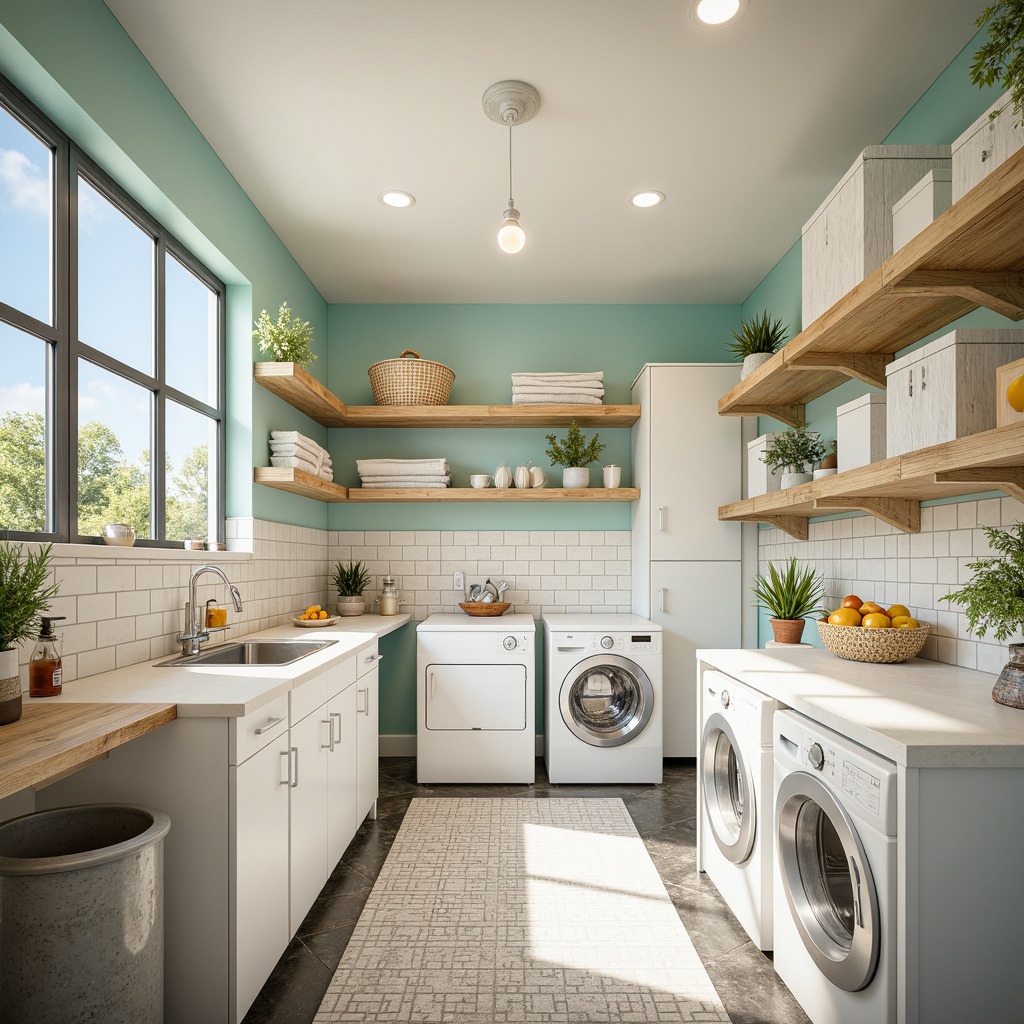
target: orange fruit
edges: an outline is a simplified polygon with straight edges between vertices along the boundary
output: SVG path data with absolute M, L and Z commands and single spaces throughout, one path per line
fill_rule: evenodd
M 907 629 L 919 628 L 920 624 L 917 620 L 911 617 L 902 617 L 900 623 L 893 622 L 894 628 Z
M 1008 402 L 1015 411 L 1020 412 L 1024 412 L 1024 374 L 1013 379 L 1008 386 L 1006 392 L 1006 397 Z
M 859 613 L 856 609 L 848 607 L 842 607 L 831 613 L 828 617 L 827 623 L 838 626 L 861 626 L 861 617 Z
M 862 616 L 874 613 L 880 613 L 885 614 L 884 610 L 881 605 L 874 602 L 865 602 L 859 609 Z
M 318 619 L 321 620 L 329 618 L 329 613 L 325 610 L 321 609 L 321 610 L 318 614 Z
M 860 608 L 863 603 L 859 597 L 855 595 L 849 595 L 844 597 L 841 603 L 841 608 L 852 608 L 859 611 Z
M 899 604 L 893 604 L 886 612 L 893 621 L 898 617 L 910 616 L 910 611 L 905 605 Z
M 862 626 L 869 628 L 890 628 L 891 621 L 888 616 L 881 612 L 870 612 L 862 618 Z

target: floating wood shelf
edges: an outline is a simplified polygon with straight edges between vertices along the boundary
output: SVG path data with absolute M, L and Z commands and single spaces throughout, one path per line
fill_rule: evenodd
M 981 490 L 1000 490 L 1024 502 L 1024 423 L 1016 423 L 898 456 L 819 480 L 726 505 L 719 509 L 719 520 L 769 522 L 800 541 L 808 539 L 808 519 L 841 511 L 864 511 L 906 532 L 920 532 L 920 501 L 975 493 Z
M 499 405 L 405 406 L 346 406 L 306 371 L 293 363 L 257 362 L 254 366 L 254 377 L 258 383 L 319 423 L 328 427 L 450 427 L 454 428 L 509 427 L 565 427 L 574 420 L 582 427 L 630 427 L 641 415 L 637 405 L 550 405 L 528 406 Z
M 529 489 L 465 488 L 403 488 L 399 489 L 369 488 L 349 488 L 328 482 L 297 469 L 276 467 L 256 467 L 254 471 L 254 482 L 292 493 L 328 502 L 502 502 L 509 503 L 584 502 L 602 502 L 623 503 L 637 501 L 640 492 L 638 488 L 533 488 Z
M 854 377 L 878 387 L 885 387 L 885 367 L 894 354 L 983 304 L 1015 321 L 1024 318 L 1024 150 L 1020 150 L 1004 162 L 763 365 L 719 400 L 720 415 L 766 415 L 796 427 L 805 423 L 804 404 Z

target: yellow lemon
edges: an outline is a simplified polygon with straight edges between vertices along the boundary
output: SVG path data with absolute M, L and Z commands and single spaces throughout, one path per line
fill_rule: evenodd
M 894 628 L 899 628 L 904 624 L 910 621 L 910 615 L 896 615 L 890 616 L 891 620 L 891 626 Z
M 1024 374 L 1013 379 L 1008 386 L 1006 392 L 1006 396 L 1007 400 L 1013 409 L 1018 412 L 1024 412 Z
M 890 618 L 894 620 L 899 617 L 905 617 L 910 615 L 909 609 L 905 606 L 901 604 L 894 604 L 888 609 L 886 613 Z
M 828 623 L 832 625 L 841 626 L 857 626 L 861 625 L 861 618 L 860 614 L 855 608 L 843 607 L 831 613 L 828 617 Z
M 881 612 L 870 612 L 863 617 L 862 622 L 862 626 L 869 628 L 889 628 L 891 621 L 888 616 Z
M 882 606 L 874 602 L 865 602 L 859 609 L 860 615 L 865 616 L 872 613 L 884 613 Z
M 911 617 L 907 617 L 897 625 L 894 621 L 893 625 L 897 628 L 908 629 L 919 628 L 920 624 L 917 620 Z
M 327 611 L 321 609 L 318 614 L 318 618 L 321 620 L 326 619 L 330 616 Z

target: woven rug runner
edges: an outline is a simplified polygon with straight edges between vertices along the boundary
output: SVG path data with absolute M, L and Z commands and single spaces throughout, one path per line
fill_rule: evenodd
M 728 1017 L 621 799 L 537 799 L 417 798 L 412 803 L 315 1018 L 315 1024 L 346 1022 L 423 1022 L 427 1024 L 600 1022 L 729 1021 Z

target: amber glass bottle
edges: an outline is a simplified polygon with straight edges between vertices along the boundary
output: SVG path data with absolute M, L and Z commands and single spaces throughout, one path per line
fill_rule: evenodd
M 41 620 L 42 626 L 29 665 L 29 697 L 57 696 L 62 690 L 62 662 L 58 649 L 58 639 L 53 628 L 53 621 L 64 620 L 64 616 L 43 617 Z

